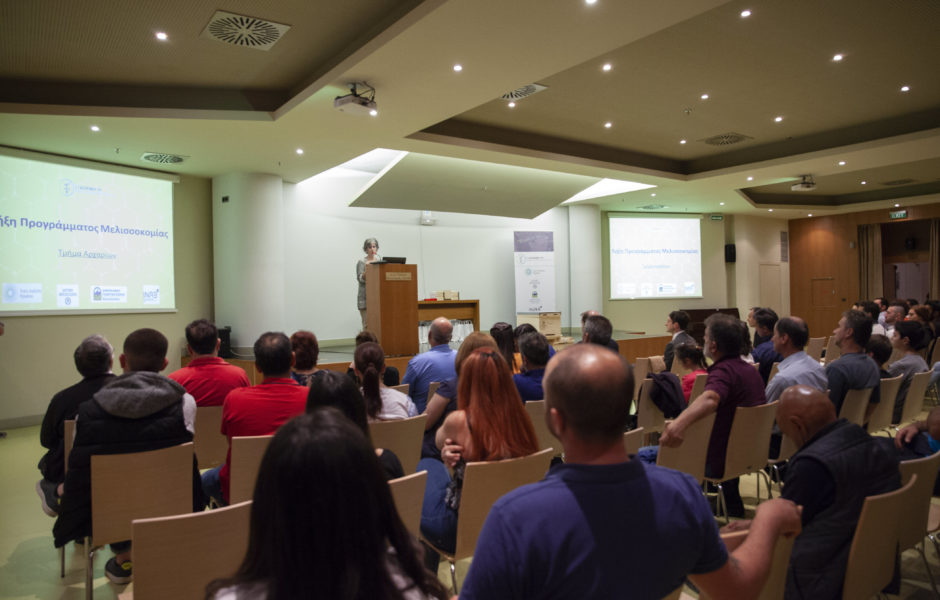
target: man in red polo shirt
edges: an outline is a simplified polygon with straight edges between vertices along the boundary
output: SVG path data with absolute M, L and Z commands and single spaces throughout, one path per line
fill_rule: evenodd
M 220 342 L 216 326 L 206 319 L 199 319 L 189 324 L 185 330 L 188 350 L 192 359 L 187 366 L 169 374 L 169 378 L 181 384 L 194 398 L 198 407 L 209 406 L 221 406 L 230 390 L 251 385 L 243 369 L 229 363 L 218 357 Z
M 265 377 L 260 385 L 233 389 L 224 399 L 221 432 L 229 438 L 229 450 L 226 463 L 219 467 L 206 471 L 202 476 L 203 489 L 207 497 L 214 498 L 219 505 L 227 505 L 229 496 L 229 464 L 231 457 L 231 439 L 237 436 L 253 436 L 274 434 L 281 425 L 294 416 L 304 412 L 309 388 L 297 384 L 289 375 L 294 362 L 294 357 L 289 339 L 285 334 L 278 332 L 268 332 L 261 335 L 254 345 L 255 367 Z

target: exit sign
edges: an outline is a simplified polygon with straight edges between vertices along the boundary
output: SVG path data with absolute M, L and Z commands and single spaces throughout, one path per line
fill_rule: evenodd
M 904 219 L 908 217 L 906 209 L 891 211 L 889 214 L 889 218 L 893 220 L 896 219 Z
M 711 220 L 716 221 L 722 221 L 723 219 L 723 215 L 711 215 L 710 218 Z

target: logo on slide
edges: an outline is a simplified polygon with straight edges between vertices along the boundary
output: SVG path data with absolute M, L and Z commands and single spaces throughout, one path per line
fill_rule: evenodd
M 59 181 L 61 181 L 63 193 L 64 196 L 69 197 L 73 195 L 75 190 L 75 187 L 72 181 L 68 179 L 63 179 Z
M 99 303 L 102 299 L 102 289 L 99 287 L 95 287 L 93 290 L 93 300 L 95 301 L 99 301 Z
M 160 285 L 143 285 L 143 304 L 148 305 L 160 305 Z

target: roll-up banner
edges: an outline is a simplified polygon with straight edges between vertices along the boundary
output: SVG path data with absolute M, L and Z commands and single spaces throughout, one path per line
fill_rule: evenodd
M 556 312 L 554 252 L 553 241 L 553 232 L 518 231 L 514 233 L 514 248 L 516 313 Z

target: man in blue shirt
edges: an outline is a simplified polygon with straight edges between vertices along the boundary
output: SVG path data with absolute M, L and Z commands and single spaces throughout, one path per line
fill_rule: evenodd
M 456 376 L 455 367 L 456 352 L 448 346 L 452 336 L 453 328 L 449 320 L 444 317 L 438 317 L 432 322 L 428 336 L 428 341 L 431 348 L 427 352 L 414 356 L 409 362 L 401 384 L 410 384 L 409 393 L 416 407 L 419 414 L 424 412 L 427 402 L 428 387 L 431 382 L 442 382 Z
M 522 372 L 513 376 L 513 380 L 524 404 L 530 400 L 542 400 L 544 396 L 542 383 L 546 365 L 550 356 L 550 346 L 545 336 L 537 332 L 533 332 L 521 336 L 518 343 L 522 360 Z
M 711 598 L 755 597 L 763 584 L 778 534 L 795 535 L 800 529 L 799 510 L 791 501 L 776 499 L 761 504 L 747 540 L 730 557 L 720 539 L 714 519 L 696 481 L 686 474 L 630 460 L 622 441 L 634 385 L 632 372 L 622 357 L 592 344 L 580 344 L 558 353 L 546 370 L 545 386 L 548 426 L 563 444 L 567 462 L 554 466 L 543 481 L 518 488 L 495 502 L 480 534 L 472 564 L 460 595 L 462 600 L 498 598 L 502 599 L 627 598 L 658 600 L 682 585 L 687 575 Z
M 809 339 L 809 331 L 805 321 L 798 317 L 790 316 L 779 320 L 775 326 L 772 341 L 774 350 L 782 357 L 777 375 L 768 382 L 765 393 L 767 402 L 773 402 L 790 386 L 799 384 L 806 385 L 824 392 L 828 385 L 825 371 L 818 361 L 807 355 L 803 350 Z

